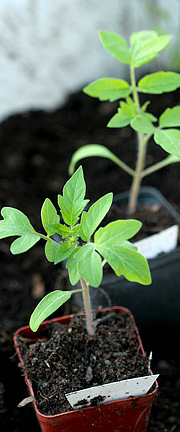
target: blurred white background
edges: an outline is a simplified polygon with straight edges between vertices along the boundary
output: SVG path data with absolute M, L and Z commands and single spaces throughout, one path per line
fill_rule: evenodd
M 177 57 L 180 43 L 180 0 L 174 0 L 65 0 L 0 0 L 0 121 L 10 115 L 32 109 L 52 110 L 62 105 L 70 93 L 79 90 L 93 79 L 103 76 L 125 76 L 127 68 L 121 65 L 106 52 L 99 42 L 98 33 L 100 29 L 119 33 L 127 38 L 132 32 L 146 29 L 159 28 L 174 35 L 174 45 Z M 168 54 L 173 60 L 173 48 Z

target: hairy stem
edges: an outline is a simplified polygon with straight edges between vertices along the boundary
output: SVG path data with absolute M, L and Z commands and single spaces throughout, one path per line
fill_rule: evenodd
M 113 154 L 113 157 L 112 155 L 111 160 L 126 172 L 133 177 L 134 177 L 135 173 L 135 171 L 122 161 L 118 157 Z
M 142 172 L 144 168 L 146 155 L 146 146 L 144 143 L 144 136 L 142 133 L 138 132 L 138 153 L 136 166 L 135 175 L 132 182 L 130 192 L 130 196 L 128 206 L 128 213 L 129 215 L 133 215 L 136 209 L 138 196 L 141 183 L 142 179 Z
M 83 297 L 84 307 L 86 319 L 87 331 L 89 336 L 93 336 L 95 332 L 94 329 L 93 325 L 91 308 L 89 292 L 89 286 L 83 278 L 80 279 L 80 280 L 83 291 L 82 290 Z
M 130 192 L 130 196 L 128 206 L 128 214 L 132 216 L 136 209 L 139 190 L 141 184 L 142 178 L 142 172 L 144 168 L 146 155 L 147 140 L 145 138 L 144 134 L 140 132 L 137 132 L 138 140 L 138 150 L 136 166 L 135 172 L 131 186 Z M 133 96 L 134 102 L 136 106 L 137 113 L 138 115 L 141 111 L 138 94 L 136 87 L 135 74 L 134 68 L 132 64 L 130 66 L 130 74 Z
M 166 166 L 173 163 L 179 162 L 179 159 L 172 155 L 168 156 L 166 158 L 159 162 L 143 170 L 142 174 L 142 178 L 153 173 L 158 170 L 161 169 Z

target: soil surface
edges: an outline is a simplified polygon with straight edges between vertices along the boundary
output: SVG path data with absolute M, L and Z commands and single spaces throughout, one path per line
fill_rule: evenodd
M 101 103 L 82 94 L 82 92 L 71 96 L 64 107 L 52 113 L 38 112 L 28 112 L 10 117 L 0 125 L 1 150 L 0 165 L 0 206 L 13 206 L 27 214 L 35 228 L 41 230 L 40 209 L 46 196 L 56 203 L 57 194 L 61 193 L 63 185 L 68 178 L 68 166 L 73 152 L 84 144 L 98 143 L 106 146 L 126 163 L 134 167 L 137 149 L 135 133 L 128 127 L 120 130 L 106 128 L 106 124 L 115 111 L 118 104 Z M 1 239 L 0 246 L 1 298 L 0 307 L 0 331 L 1 353 L 0 383 L 0 409 L 2 421 L 2 431 L 19 432 L 40 431 L 30 403 L 22 408 L 17 408 L 18 403 L 28 395 L 21 371 L 18 367 L 12 340 L 13 332 L 21 326 L 27 325 L 31 312 L 42 297 L 53 289 L 67 289 L 68 284 L 65 271 L 59 266 L 54 266 L 45 260 L 43 243 L 39 242 L 34 248 L 25 254 L 13 258 L 9 251 L 9 242 Z M 158 329 L 154 337 L 157 342 L 153 352 L 154 357 L 152 367 L 154 373 L 160 373 L 158 395 L 154 403 L 148 432 L 180 432 L 180 363 L 179 348 L 174 347 L 175 329 L 171 328 L 169 333 L 171 349 L 166 337 L 161 337 L 164 329 Z M 93 201 L 109 192 L 118 193 L 129 189 L 131 181 L 129 176 L 107 159 L 90 158 L 82 162 L 87 186 L 87 197 Z M 158 188 L 180 213 L 180 164 L 176 163 L 153 174 L 143 180 L 143 185 L 149 185 Z M 167 106 L 179 105 L 180 91 L 170 94 L 152 97 L 150 110 L 158 117 Z M 147 166 L 165 157 L 165 152 L 152 142 L 148 145 Z M 61 308 L 57 315 L 77 311 L 77 307 L 68 302 L 66 306 Z M 145 349 L 149 349 L 148 335 L 143 341 Z
M 86 330 L 86 324 L 84 318 L 75 316 L 69 324 L 54 324 L 48 328 L 48 334 L 42 335 L 47 338 L 34 343 L 33 340 L 30 344 L 26 337 L 18 337 L 18 346 L 20 350 L 24 364 L 25 371 L 33 387 L 38 408 L 44 415 L 53 415 L 65 412 L 71 410 L 71 406 L 65 397 L 65 393 L 76 391 L 91 387 L 126 379 L 149 375 L 148 368 L 148 360 L 143 354 L 137 336 L 136 330 L 129 315 L 123 311 L 116 313 L 112 311 L 107 313 L 98 313 L 95 318 L 95 322 L 97 322 L 95 336 L 88 337 Z

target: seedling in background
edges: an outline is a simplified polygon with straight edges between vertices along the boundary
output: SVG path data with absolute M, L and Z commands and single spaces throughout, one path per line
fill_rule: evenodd
M 103 275 L 103 266 L 107 261 L 118 277 L 124 275 L 126 279 L 146 285 L 151 283 L 150 271 L 146 260 L 129 241 L 141 228 L 141 222 L 134 220 L 118 220 L 110 223 L 104 227 L 97 228 L 111 207 L 113 197 L 113 193 L 106 194 L 91 206 L 88 211 L 83 211 L 90 200 L 85 200 L 86 187 L 81 165 L 63 187 L 63 195 L 58 195 L 58 204 L 64 223 L 60 223 L 60 217 L 51 201 L 46 198 L 41 211 L 41 221 L 46 234 L 41 234 L 34 229 L 29 220 L 21 211 L 10 207 L 4 207 L 1 212 L 4 219 L 0 221 L 0 239 L 12 236 L 17 236 L 10 248 L 12 254 L 19 254 L 27 251 L 41 239 L 45 240 L 45 253 L 47 260 L 57 264 L 67 259 L 66 265 L 70 281 L 74 287 L 80 280 L 81 288 L 68 291 L 55 290 L 44 297 L 36 307 L 30 318 L 30 329 L 35 332 L 43 321 L 69 299 L 74 292 L 82 292 L 88 333 L 93 336 L 94 330 L 89 294 L 89 285 L 96 288 L 100 285 Z M 59 235 L 59 242 L 55 240 L 54 234 Z
M 157 57 L 159 52 L 167 46 L 171 38 L 169 35 L 158 36 L 157 31 L 143 31 L 132 34 L 130 38 L 130 46 L 128 47 L 126 40 L 121 36 L 117 34 L 104 31 L 100 31 L 100 40 L 107 51 L 120 62 L 128 64 L 130 69 L 130 84 L 126 81 L 122 79 L 106 78 L 99 79 L 84 88 L 84 92 L 91 97 L 99 98 L 100 101 L 108 101 L 113 102 L 117 100 L 125 99 L 125 101 L 121 101 L 116 114 L 112 117 L 107 125 L 110 128 L 121 128 L 129 125 L 137 132 L 138 140 L 138 147 L 136 165 L 135 170 L 131 168 L 104 146 L 96 144 L 85 145 L 76 151 L 72 157 L 69 169 L 70 174 L 73 174 L 76 163 L 83 158 L 95 156 L 107 158 L 111 160 L 126 172 L 132 176 L 132 182 L 128 207 L 128 214 L 133 215 L 136 209 L 138 195 L 140 186 L 143 178 L 148 175 L 165 166 L 180 161 L 180 131 L 176 127 L 180 127 L 180 106 L 176 106 L 172 108 L 167 108 L 161 115 L 159 120 L 151 113 L 146 111 L 150 102 L 147 100 L 141 107 L 139 99 L 139 93 L 156 94 L 160 94 L 173 91 L 180 87 L 180 74 L 173 72 L 166 72 L 162 71 L 153 73 L 146 75 L 136 83 L 135 72 L 136 69 Z M 153 136 L 154 142 L 159 145 L 169 154 L 161 161 L 149 167 L 145 168 L 147 148 L 147 144 Z

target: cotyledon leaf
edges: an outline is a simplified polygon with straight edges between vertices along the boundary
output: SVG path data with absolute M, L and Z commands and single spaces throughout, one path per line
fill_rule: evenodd
M 50 315 L 55 311 L 71 297 L 72 292 L 70 291 L 65 291 L 57 290 L 50 293 L 43 298 L 39 303 L 31 315 L 29 324 L 32 331 L 36 332 L 42 322 Z

